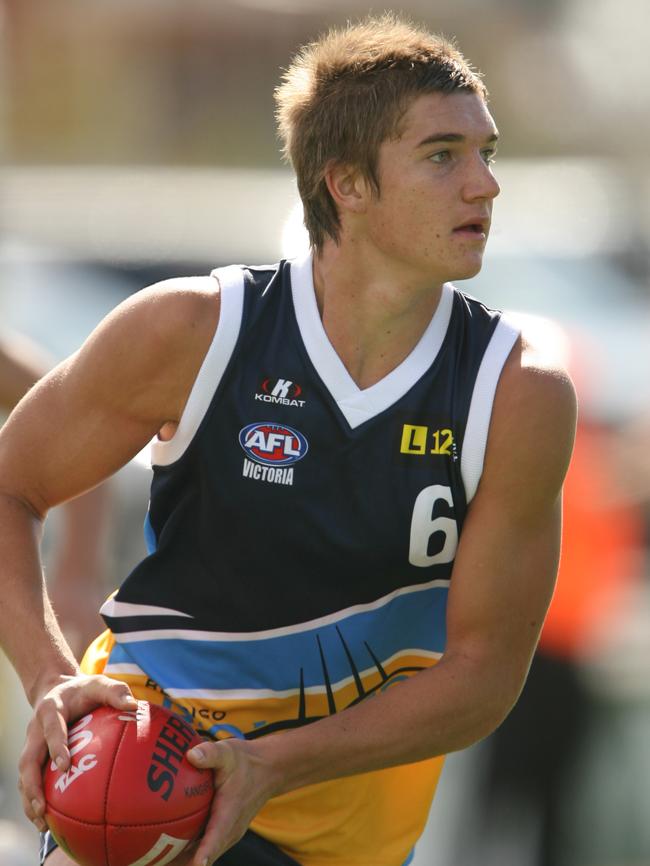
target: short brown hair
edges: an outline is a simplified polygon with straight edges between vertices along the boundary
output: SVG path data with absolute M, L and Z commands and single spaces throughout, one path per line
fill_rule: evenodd
M 291 63 L 275 93 L 278 126 L 284 154 L 295 170 L 311 244 L 319 251 L 328 235 L 338 242 L 340 227 L 339 214 L 325 183 L 326 167 L 333 161 L 349 163 L 358 167 L 379 196 L 377 164 L 379 146 L 383 141 L 399 135 L 399 123 L 414 98 L 422 93 L 464 90 L 476 93 L 487 100 L 487 91 L 479 75 L 451 42 L 390 13 L 369 18 L 341 29 L 333 29 L 316 41 L 303 47 Z

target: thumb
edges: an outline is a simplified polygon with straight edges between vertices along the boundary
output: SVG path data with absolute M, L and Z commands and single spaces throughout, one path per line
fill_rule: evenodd
M 227 742 L 215 743 L 205 741 L 191 748 L 187 753 L 188 760 L 195 766 L 199 768 L 208 768 L 223 771 L 227 773 L 233 769 L 235 765 L 235 757 L 232 750 L 227 744 Z

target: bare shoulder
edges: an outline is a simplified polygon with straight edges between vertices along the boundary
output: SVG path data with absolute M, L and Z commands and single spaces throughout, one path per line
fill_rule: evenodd
M 141 290 L 116 307 L 95 329 L 80 349 L 40 380 L 20 402 L 0 433 L 0 476 L 5 491 L 29 505 L 33 512 L 44 516 L 48 509 L 91 488 L 120 468 L 159 432 L 171 434 L 182 413 L 202 363 L 214 337 L 219 317 L 219 286 L 213 278 L 176 278 Z
M 190 334 L 196 337 L 213 335 L 218 321 L 220 305 L 220 294 L 218 281 L 209 275 L 168 279 L 152 285 L 137 292 L 117 308 L 106 321 L 117 326 L 118 330 L 127 330 L 139 335 L 141 340 L 162 343 L 169 346 L 175 342 L 182 343 L 188 349 L 187 338 Z
M 504 366 L 497 392 L 495 411 L 499 413 L 503 404 L 516 413 L 518 408 L 544 416 L 549 413 L 560 422 L 565 415 L 569 428 L 574 423 L 576 412 L 576 396 L 573 384 L 565 365 L 564 352 L 551 340 L 546 340 L 543 333 L 531 332 L 524 327 Z
M 78 354 L 64 369 L 65 373 L 89 383 L 92 388 L 104 386 L 104 395 L 108 400 L 143 406 L 146 413 L 148 401 L 155 416 L 163 412 L 163 421 L 178 419 L 199 369 L 216 331 L 220 309 L 219 284 L 213 277 L 183 277 L 166 280 L 138 291 L 113 310 L 100 324 L 87 340 Z M 125 384 L 120 388 L 113 386 L 120 373 Z
M 537 499 L 549 501 L 558 497 L 569 463 L 573 446 L 577 413 L 576 392 L 555 342 L 524 327 L 504 366 L 496 392 L 489 434 L 484 473 L 487 482 L 504 485 L 513 493 L 518 487 L 527 488 L 526 500 L 533 508 Z

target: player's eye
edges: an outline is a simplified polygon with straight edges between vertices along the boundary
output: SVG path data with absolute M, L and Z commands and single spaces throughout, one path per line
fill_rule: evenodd
M 495 161 L 497 152 L 496 148 L 489 148 L 482 151 L 482 157 L 484 161 L 487 165 L 492 165 Z
M 451 152 L 448 150 L 441 150 L 429 156 L 428 159 L 432 162 L 439 164 L 443 163 L 447 161 L 451 158 Z

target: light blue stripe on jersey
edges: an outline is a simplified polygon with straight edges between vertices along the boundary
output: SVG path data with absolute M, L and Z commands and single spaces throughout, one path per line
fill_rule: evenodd
M 157 549 L 157 540 L 150 518 L 150 513 L 147 511 L 144 522 L 144 537 L 147 551 L 149 555 L 153 554 Z
M 446 636 L 445 620 L 448 587 L 434 587 L 394 597 L 381 608 L 354 613 L 333 623 L 313 625 L 289 633 L 251 640 L 204 639 L 203 634 L 194 639 L 190 631 L 180 631 L 156 638 L 145 637 L 146 632 L 138 632 L 135 640 L 127 633 L 122 644 L 117 642 L 107 665 L 136 664 L 165 689 L 200 689 L 223 690 L 263 689 L 281 692 L 296 689 L 302 672 L 304 687 L 324 685 L 324 664 L 331 684 L 347 679 L 356 671 L 378 669 L 368 646 L 378 661 L 383 662 L 401 652 L 412 650 L 438 655 L 444 651 Z
M 414 858 L 415 850 L 416 849 L 413 849 L 407 859 L 404 863 L 403 866 L 409 866 L 412 862 Z

